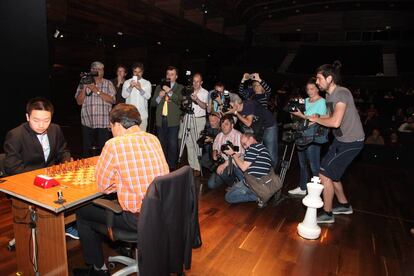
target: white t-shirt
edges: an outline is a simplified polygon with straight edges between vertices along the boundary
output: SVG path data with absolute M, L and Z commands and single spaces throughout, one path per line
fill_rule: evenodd
M 142 92 L 135 88 L 136 87 L 131 88 L 130 85 L 132 78 L 125 81 L 123 85 L 122 92 L 122 97 L 126 98 L 126 103 L 136 106 L 140 114 L 142 119 L 148 118 L 148 101 L 151 97 L 151 93 L 152 89 L 151 84 L 149 81 L 142 78 L 137 81 L 141 84 Z
M 196 94 L 199 100 L 207 104 L 208 97 L 208 93 L 209 94 L 207 90 L 201 87 L 198 91 L 195 91 Z M 192 105 L 194 112 L 195 117 L 201 117 L 206 116 L 206 109 L 202 109 L 197 103 L 196 105 L 193 101 Z

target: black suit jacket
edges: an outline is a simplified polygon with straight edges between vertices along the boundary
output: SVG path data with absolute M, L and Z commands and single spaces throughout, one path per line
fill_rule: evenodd
M 50 153 L 47 161 L 45 161 L 42 147 L 34 131 L 30 127 L 27 122 L 9 131 L 6 136 L 4 144 L 4 151 L 6 155 L 5 162 L 5 170 L 6 174 L 11 175 L 46 167 L 66 161 L 70 160 L 70 154 L 61 128 L 58 125 L 51 123 L 47 131 L 50 147 Z
M 188 165 L 167 175 L 155 178 L 153 182 L 149 187 L 143 201 L 138 222 L 138 255 L 139 271 L 141 276 L 157 276 L 170 275 L 170 273 L 182 273 L 184 268 L 191 269 L 192 248 L 201 247 L 201 238 L 198 217 L 198 205 L 193 174 Z

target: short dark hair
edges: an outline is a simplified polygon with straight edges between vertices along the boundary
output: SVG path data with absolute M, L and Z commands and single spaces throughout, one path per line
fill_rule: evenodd
M 341 81 L 340 69 L 342 66 L 341 62 L 339 61 L 335 61 L 331 64 L 326 64 L 322 65 L 316 69 L 316 74 L 322 74 L 326 79 L 328 76 L 332 76 L 333 81 L 335 84 L 339 84 Z
M 220 125 L 226 120 L 227 120 L 232 124 L 234 125 L 235 124 L 234 120 L 233 115 L 229 114 L 226 114 L 222 116 L 220 120 Z
M 127 129 L 135 125 L 140 125 L 142 121 L 141 116 L 137 108 L 133 105 L 122 103 L 121 103 L 114 106 L 110 112 L 109 117 L 110 121 L 112 124 L 119 123 L 126 129 Z
M 254 134 L 256 133 L 250 132 L 244 132 L 242 135 L 246 136 L 248 138 L 252 137 L 253 138 L 257 141 L 258 141 L 258 139 L 256 135 Z
M 118 64 L 116 68 L 118 71 L 119 68 L 123 68 L 125 71 L 125 73 L 128 73 L 128 71 L 127 67 L 123 64 Z
M 136 62 L 134 63 L 133 63 L 131 67 L 132 69 L 133 70 L 137 68 L 140 68 L 143 72 L 144 70 L 144 64 L 141 62 Z
M 167 67 L 166 71 L 171 71 L 175 70 L 177 75 L 178 75 L 178 71 L 177 67 L 173 66 L 171 66 L 171 65 Z
M 53 116 L 54 110 L 54 108 L 52 103 L 48 100 L 44 98 L 40 97 L 36 97 L 29 100 L 26 106 L 26 111 L 29 116 L 33 110 L 38 110 L 49 111 Z
M 224 83 L 219 81 L 220 82 L 216 82 L 214 86 L 214 87 L 218 86 L 219 87 L 225 87 Z

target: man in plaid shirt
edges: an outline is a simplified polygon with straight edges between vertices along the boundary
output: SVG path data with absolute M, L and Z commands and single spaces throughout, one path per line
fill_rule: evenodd
M 98 76 L 94 77 L 94 83 L 85 85 L 79 84 L 75 97 L 78 104 L 82 106 L 81 111 L 82 136 L 83 138 L 83 153 L 86 158 L 93 155 L 91 150 L 94 146 L 101 150 L 107 140 L 112 137 L 108 128 L 109 124 L 109 112 L 115 102 L 116 91 L 111 81 L 103 78 L 104 74 L 104 64 L 98 61 L 96 61 L 91 64 L 91 72 L 97 72 Z
M 98 191 L 105 193 L 116 192 L 120 206 L 123 210 L 123 214 L 116 214 L 114 218 L 114 228 L 119 228 L 132 232 L 137 232 L 137 221 L 143 199 L 149 186 L 155 177 L 168 174 L 169 170 L 160 142 L 155 136 L 139 129 L 141 122 L 140 114 L 135 106 L 121 103 L 115 106 L 111 111 L 109 117 L 113 138 L 106 142 L 96 166 L 95 174 Z M 109 275 L 106 269 L 101 244 L 101 236 L 96 229 L 97 225 L 106 225 L 106 211 L 100 207 L 92 204 L 82 208 L 76 213 L 78 229 L 84 257 L 87 264 L 92 266 L 88 269 L 74 269 L 74 275 Z

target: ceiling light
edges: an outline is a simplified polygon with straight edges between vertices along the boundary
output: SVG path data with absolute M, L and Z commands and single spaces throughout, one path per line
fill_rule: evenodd
M 116 48 L 116 44 L 113 44 L 112 47 L 115 48 Z
M 157 42 L 158 45 L 162 45 L 162 42 L 160 41 Z
M 53 38 L 58 38 L 60 33 L 61 32 L 57 29 L 56 29 L 53 35 L 55 37 Z
M 116 33 L 120 36 L 124 35 L 123 34 L 123 32 L 119 31 Z
M 299 32 L 302 30 L 299 28 L 297 28 L 296 31 Z
M 60 38 L 63 38 L 65 36 L 62 34 L 61 33 Z

